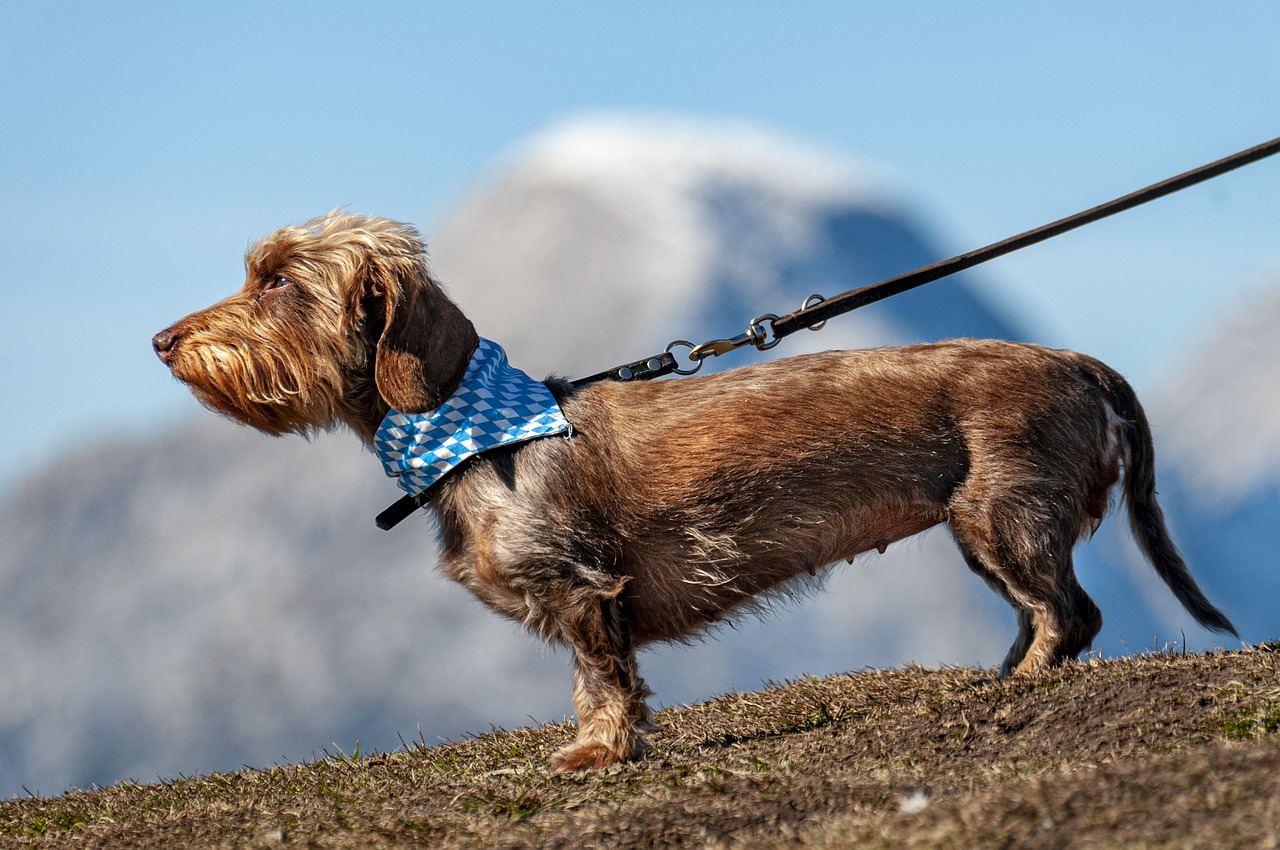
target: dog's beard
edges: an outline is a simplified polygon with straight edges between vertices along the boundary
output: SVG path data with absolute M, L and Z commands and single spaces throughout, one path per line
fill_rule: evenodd
M 318 360 L 298 353 L 269 348 L 272 344 L 262 341 L 246 341 L 233 344 L 190 340 L 172 364 L 172 374 L 188 386 L 197 400 L 211 410 L 266 433 L 277 435 L 290 433 L 309 434 L 332 427 L 337 416 L 331 401 L 341 397 L 340 378 L 315 365 Z

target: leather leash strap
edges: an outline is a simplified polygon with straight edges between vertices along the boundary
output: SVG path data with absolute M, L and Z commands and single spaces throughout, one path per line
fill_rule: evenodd
M 973 251 L 867 286 L 849 291 L 772 320 L 772 339 L 776 340 L 802 329 L 812 327 L 828 319 L 956 273 L 1012 252 L 1021 249 L 1208 180 L 1280 152 L 1280 137 L 1071 216 Z

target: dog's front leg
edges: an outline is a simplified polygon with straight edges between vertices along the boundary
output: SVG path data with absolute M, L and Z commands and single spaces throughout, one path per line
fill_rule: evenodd
M 651 694 L 638 674 L 634 649 L 624 611 L 615 591 L 611 596 L 590 595 L 571 605 L 565 613 L 561 638 L 574 652 L 573 703 L 578 718 L 579 730 L 576 740 L 555 753 L 550 762 L 558 770 L 599 768 L 637 758 L 646 747 L 642 733 L 653 730 L 645 700 Z

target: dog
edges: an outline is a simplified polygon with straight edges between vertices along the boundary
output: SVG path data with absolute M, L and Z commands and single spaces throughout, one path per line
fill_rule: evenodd
M 1232 622 L 1202 594 L 1171 539 L 1155 496 L 1152 435 L 1138 398 L 1121 375 L 1088 355 L 1013 342 L 963 339 L 927 344 L 797 356 L 706 376 L 647 382 L 600 381 L 578 389 L 555 378 L 545 382 L 572 432 L 495 448 L 465 460 L 431 487 L 426 505 L 438 518 L 444 572 L 497 612 L 572 650 L 577 738 L 551 757 L 558 770 L 598 768 L 640 757 L 651 725 L 647 689 L 636 667 L 638 645 L 693 638 L 732 610 L 751 606 L 831 565 L 946 523 L 970 568 L 1016 609 L 1019 632 L 999 672 L 1021 677 L 1066 662 L 1091 646 L 1102 616 L 1073 573 L 1075 542 L 1097 530 L 1119 479 L 1136 541 L 1165 583 L 1194 619 L 1209 629 L 1236 635 Z M 336 210 L 298 227 L 282 228 L 248 250 L 244 288 L 225 300 L 184 318 L 152 338 L 157 355 L 206 407 L 269 434 L 309 433 L 346 424 L 370 447 L 389 413 L 424 414 L 441 408 L 460 385 L 482 341 L 433 276 L 422 239 L 410 225 Z

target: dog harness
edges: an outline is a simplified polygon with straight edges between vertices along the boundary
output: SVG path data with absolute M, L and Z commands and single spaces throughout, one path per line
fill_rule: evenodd
M 424 414 L 407 414 L 391 409 L 376 432 L 374 446 L 386 472 L 410 497 L 420 495 L 468 458 L 489 450 L 555 434 L 571 435 L 573 430 L 547 386 L 510 365 L 502 347 L 482 337 L 459 386 L 439 408 Z

